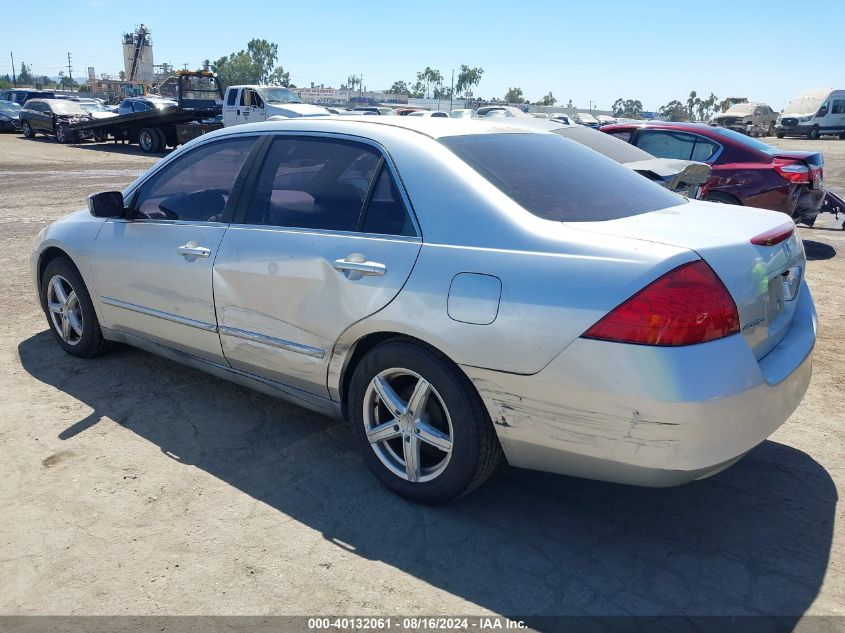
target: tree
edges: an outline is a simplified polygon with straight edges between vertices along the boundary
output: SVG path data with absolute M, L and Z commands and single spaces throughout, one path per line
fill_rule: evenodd
M 698 101 L 697 109 L 698 119 L 702 121 L 708 121 L 717 108 L 718 98 L 716 95 L 711 92 L 710 96 L 706 99 Z
M 387 93 L 402 95 L 406 96 L 410 96 L 410 90 L 406 82 L 402 81 L 397 81 L 388 89 Z
M 695 119 L 694 111 L 695 107 L 700 103 L 700 99 L 697 97 L 697 93 L 693 89 L 690 94 L 687 100 L 687 105 L 688 119 Z
M 615 117 L 621 117 L 637 119 L 641 118 L 643 110 L 642 103 L 638 100 L 626 99 L 618 98 L 612 106 L 612 112 Z
M 504 97 L 504 101 L 508 103 L 514 103 L 521 104 L 525 102 L 525 100 L 521 88 L 516 87 L 516 88 L 510 86 Z
M 31 70 L 31 65 L 27 66 L 24 62 L 21 62 L 21 68 L 17 78 L 18 83 L 24 85 L 31 85 L 33 81 Z
M 424 97 L 427 98 L 431 95 L 431 90 L 433 86 L 436 89 L 442 86 L 443 77 L 439 70 L 438 70 L 427 67 L 422 71 L 421 71 L 416 74 L 417 80 L 417 85 L 421 85 L 424 89 L 423 90 Z
M 683 103 L 677 100 L 674 100 L 659 108 L 658 114 L 661 119 L 672 121 L 684 121 L 687 117 L 687 110 Z
M 470 67 L 466 65 L 461 65 L 455 85 L 455 90 L 457 94 L 464 95 L 474 87 L 479 85 L 484 71 L 482 67 Z
M 359 75 L 353 74 L 348 77 L 346 87 L 350 92 L 354 92 L 356 88 L 356 85 L 359 89 L 363 86 L 361 85 L 362 79 Z
M 423 98 L 425 94 L 425 85 L 422 81 L 418 80 L 410 88 L 410 92 L 409 97 L 418 98 Z
M 118 77 L 120 81 L 124 81 L 126 80 L 126 76 L 125 71 L 121 70 L 118 74 Z
M 278 45 L 263 39 L 251 39 L 247 45 L 247 49 L 220 58 L 211 65 L 211 69 L 218 75 L 222 87 L 239 84 L 264 84 L 275 82 L 290 86 L 289 73 L 285 72 L 282 66 L 275 66 L 278 56 Z
M 557 99 L 554 97 L 551 91 L 549 93 L 542 97 L 542 99 L 536 103 L 536 105 L 549 106 L 553 106 L 557 103 Z
M 78 92 L 83 93 L 85 93 L 90 92 L 90 88 L 87 84 L 83 84 L 79 86 L 78 91 Z
M 275 68 L 268 78 L 267 83 L 271 85 L 278 85 L 290 88 L 294 88 L 297 87 L 290 82 L 290 73 L 285 71 L 280 65 L 279 67 Z

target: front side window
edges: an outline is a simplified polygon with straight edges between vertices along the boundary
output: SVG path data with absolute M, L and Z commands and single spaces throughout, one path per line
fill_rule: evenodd
M 667 208 L 685 203 L 686 199 L 669 191 L 610 159 L 576 142 L 554 134 L 498 133 L 445 137 L 439 141 L 501 191 L 529 212 L 543 219 L 568 222 L 609 220 Z
M 134 203 L 134 217 L 141 219 L 223 222 L 225 208 L 232 188 L 255 142 L 255 137 L 239 137 L 208 143 L 181 156 L 162 169 L 142 185 Z

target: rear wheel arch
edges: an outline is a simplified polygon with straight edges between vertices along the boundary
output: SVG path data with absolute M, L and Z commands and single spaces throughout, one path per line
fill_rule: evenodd
M 706 201 L 716 202 L 726 204 L 730 204 L 742 206 L 742 203 L 740 199 L 733 195 L 722 191 L 712 191 L 707 193 L 704 199 Z
M 342 369 L 338 387 L 339 389 L 341 407 L 344 419 L 347 418 L 347 406 L 350 384 L 356 368 L 367 354 L 378 345 L 388 342 L 396 342 L 411 343 L 438 354 L 451 366 L 453 370 L 464 376 L 469 380 L 469 378 L 456 362 L 435 346 L 419 338 L 396 332 L 384 331 L 371 333 L 361 337 L 353 344 Z

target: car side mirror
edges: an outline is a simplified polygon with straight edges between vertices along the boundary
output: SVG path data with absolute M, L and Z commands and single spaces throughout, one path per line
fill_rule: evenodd
M 121 218 L 125 216 L 125 212 L 124 201 L 122 193 L 118 191 L 109 191 L 90 195 L 87 200 L 88 208 L 92 216 L 103 218 Z

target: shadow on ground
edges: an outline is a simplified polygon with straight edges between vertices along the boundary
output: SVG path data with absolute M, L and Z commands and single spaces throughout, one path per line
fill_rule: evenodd
M 831 259 L 836 256 L 837 250 L 832 246 L 826 243 L 803 239 L 803 244 L 807 260 L 811 261 Z
M 106 415 L 156 445 L 171 458 L 199 468 L 323 534 L 326 539 L 366 559 L 379 560 L 482 607 L 504 614 L 653 615 L 708 614 L 800 616 L 811 605 L 821 586 L 829 556 L 837 495 L 829 474 L 806 453 L 767 440 L 735 466 L 710 479 L 671 489 L 640 489 L 502 467 L 482 489 L 444 508 L 412 505 L 382 489 L 365 468 L 344 425 L 125 346 L 100 359 L 85 362 L 63 354 L 47 330 L 20 343 L 19 352 L 24 369 L 34 378 L 61 390 L 95 409 L 90 416 L 56 433 L 72 447 L 75 438 Z

